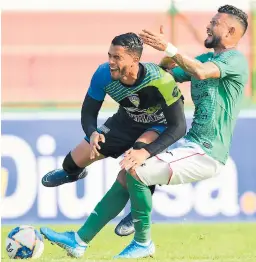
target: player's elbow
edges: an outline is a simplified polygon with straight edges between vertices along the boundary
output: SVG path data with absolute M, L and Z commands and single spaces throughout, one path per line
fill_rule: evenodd
M 206 75 L 204 71 L 200 69 L 199 69 L 195 71 L 194 76 L 196 79 L 201 80 L 205 80 L 206 79 Z
M 183 137 L 185 136 L 187 127 L 186 123 L 185 118 L 183 120 L 178 122 L 176 126 L 176 130 L 177 140 L 178 140 Z

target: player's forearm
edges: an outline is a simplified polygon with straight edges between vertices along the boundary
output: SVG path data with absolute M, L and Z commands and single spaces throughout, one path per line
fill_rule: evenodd
M 204 64 L 197 60 L 178 53 L 177 54 L 172 57 L 172 58 L 181 68 L 192 76 L 198 79 L 204 79 L 204 77 L 206 73 L 204 68 Z
M 102 103 L 101 101 L 98 101 L 92 98 L 87 94 L 85 98 L 82 106 L 81 115 L 81 123 L 83 130 L 89 139 L 93 132 L 97 130 L 97 119 L 99 111 L 101 107 Z
M 180 99 L 170 106 L 165 109 L 164 112 L 167 122 L 168 125 L 166 130 L 153 142 L 147 145 L 145 148 L 150 154 L 152 156 L 157 154 L 161 152 L 181 138 L 185 135 L 186 131 L 186 122 L 184 112 L 184 107 L 183 100 L 181 97 Z
M 174 126 L 168 127 L 155 141 L 145 146 L 144 149 L 146 149 L 150 154 L 150 156 L 153 156 L 160 153 L 173 144 L 185 135 L 186 131 L 186 123 L 182 122 Z

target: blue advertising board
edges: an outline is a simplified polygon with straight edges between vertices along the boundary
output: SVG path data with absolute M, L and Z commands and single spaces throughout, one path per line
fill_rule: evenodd
M 84 135 L 80 124 L 79 113 L 17 114 L 5 113 L 2 120 L 2 161 L 1 174 L 2 184 L 1 188 L 2 200 L 2 223 L 70 223 L 83 222 L 112 184 L 118 173 L 120 159 L 108 159 L 95 163 L 89 167 L 89 174 L 87 178 L 79 182 L 61 186 L 57 188 L 46 188 L 41 185 L 41 177 L 49 171 L 61 167 L 63 159 L 69 151 L 81 141 Z M 153 198 L 153 210 L 152 215 L 153 221 L 166 222 L 177 222 L 184 221 L 188 222 L 203 221 L 256 221 L 256 159 L 255 155 L 256 141 L 256 116 L 255 112 L 248 113 L 244 112 L 238 119 L 233 138 L 229 159 L 220 176 L 193 184 L 174 186 L 158 186 Z M 106 120 L 109 114 L 102 114 L 99 119 L 99 126 Z M 118 215 L 122 218 L 129 210 L 129 205 Z M 191 122 L 191 116 L 187 120 L 189 127 Z

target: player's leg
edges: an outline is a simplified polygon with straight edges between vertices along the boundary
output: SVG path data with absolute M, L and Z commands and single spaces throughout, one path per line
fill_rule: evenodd
M 89 138 L 85 136 L 84 140 L 71 151 L 65 158 L 63 162 L 63 169 L 54 170 L 46 174 L 42 179 L 42 184 L 47 187 L 55 187 L 63 184 L 77 181 L 79 179 L 84 178 L 87 174 L 86 168 L 92 163 L 105 157 L 111 157 L 116 158 L 122 154 L 126 150 L 130 148 L 138 136 L 139 135 L 135 134 L 135 138 L 127 135 L 127 131 L 129 128 L 123 124 L 122 120 L 118 116 L 114 115 L 107 120 L 97 131 L 105 136 L 105 143 L 100 143 L 101 149 L 99 150 L 100 156 L 98 156 L 92 160 L 90 158 L 91 148 L 89 142 Z
M 129 172 L 132 173 L 127 175 L 127 185 L 129 193 L 131 204 L 131 208 L 135 231 L 134 239 L 132 241 L 116 258 L 139 258 L 151 256 L 155 253 L 155 248 L 154 244 L 151 240 L 150 231 L 151 220 L 152 200 L 152 195 L 148 186 L 142 183 L 136 175 L 136 173 Z M 132 175 L 133 173 L 134 177 Z
M 118 257 L 123 258 L 131 257 L 135 258 L 142 257 L 149 255 L 153 245 L 150 236 L 150 232 L 152 200 L 148 185 L 161 184 L 165 185 L 172 184 L 180 184 L 194 182 L 212 177 L 218 174 L 223 166 L 221 163 L 206 155 L 202 149 L 197 145 L 188 141 L 183 143 L 183 146 L 177 148 L 167 153 L 158 154 L 157 156 L 147 160 L 144 166 L 137 167 L 135 171 L 130 171 L 127 177 L 127 185 L 130 197 L 132 214 L 134 221 L 135 232 L 134 239 L 131 244 L 120 253 Z M 140 247 L 145 244 L 148 248 L 148 249 Z
M 126 188 L 123 187 L 119 181 L 116 181 L 100 202 L 97 205 L 83 226 L 79 229 L 77 233 L 63 232 L 65 233 L 58 233 L 48 228 L 42 228 L 41 231 L 44 236 L 52 242 L 57 244 L 63 248 L 67 250 L 70 255 L 78 257 L 81 256 L 84 251 L 86 246 L 103 227 L 107 223 L 118 214 L 119 214 L 126 204 L 129 198 L 129 195 Z M 128 135 L 123 132 L 128 130 L 128 128 L 124 126 L 120 127 L 120 124 L 114 133 L 112 130 L 112 136 L 108 135 L 111 133 L 105 134 L 110 138 L 105 141 L 112 141 L 108 143 L 108 147 L 102 145 L 102 153 L 107 154 L 112 147 L 112 155 L 117 157 L 130 148 L 138 136 L 138 134 L 132 143 L 129 139 L 133 139 Z
M 159 125 L 151 128 L 146 131 L 145 133 L 140 136 L 136 142 L 133 147 L 135 149 L 140 149 L 144 147 L 145 145 L 150 143 L 157 139 L 160 134 L 165 130 L 165 126 L 163 126 Z M 115 229 L 115 233 L 119 236 L 126 236 L 130 235 L 134 233 L 134 226 L 131 212 L 119 222 Z M 121 183 L 123 182 L 124 185 L 126 185 L 126 176 L 124 171 L 120 171 L 119 178 Z M 155 190 L 155 185 L 150 185 L 149 188 L 151 192 L 152 196 Z
M 84 224 L 79 230 L 78 233 L 79 236 L 84 242 L 89 243 L 102 228 L 112 219 L 118 215 L 125 206 L 129 199 L 129 195 L 126 188 L 125 171 L 121 170 L 118 175 L 117 179 L 113 185 L 103 198 L 97 205 Z M 139 149 L 146 145 L 146 144 L 155 140 L 159 135 L 153 131 L 149 131 L 139 138 L 137 143 L 135 143 L 135 147 Z M 113 205 L 110 203 L 116 203 Z
M 104 158 L 105 156 L 101 154 L 93 159 L 90 159 L 90 154 L 91 150 L 90 145 L 87 139 L 84 139 L 70 152 L 65 157 L 62 165 L 62 169 L 58 169 L 48 172 L 42 179 L 42 184 L 47 187 L 54 187 L 59 186 L 66 183 L 74 182 L 85 177 L 87 173 L 86 167 L 92 163 L 96 161 Z
M 90 242 L 96 235 L 109 221 L 117 216 L 125 206 L 129 198 L 129 194 L 126 188 L 122 186 L 117 179 L 112 186 L 102 199 L 96 206 L 93 211 L 87 219 L 83 226 L 76 232 L 69 232 L 59 233 L 49 228 L 41 228 L 41 232 L 47 239 L 65 249 L 68 253 L 70 255 L 77 257 L 81 257 L 85 251 L 87 246 Z

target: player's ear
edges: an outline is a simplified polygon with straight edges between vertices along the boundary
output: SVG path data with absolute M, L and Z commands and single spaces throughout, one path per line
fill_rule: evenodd
M 138 63 L 140 60 L 141 59 L 137 56 L 135 56 L 134 55 L 133 60 L 134 63 Z
M 231 36 L 235 34 L 235 27 L 230 27 L 229 29 L 229 33 Z

